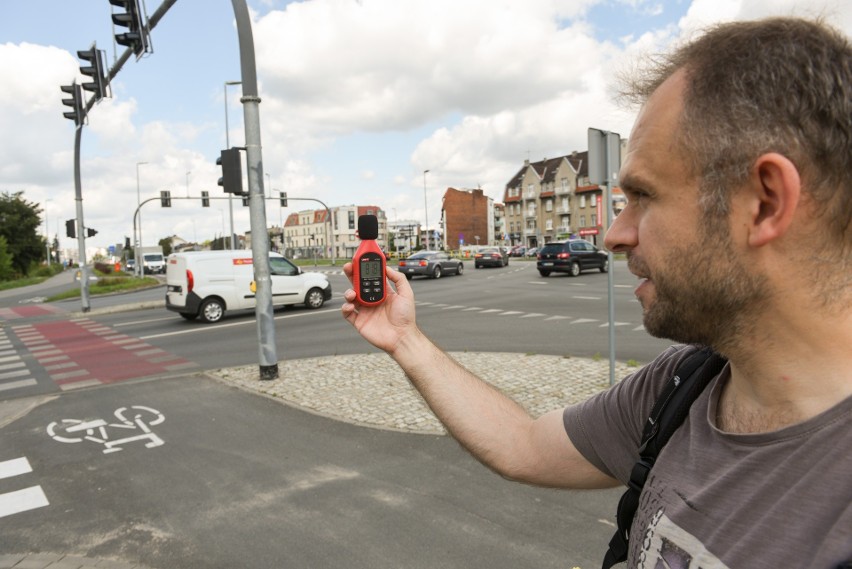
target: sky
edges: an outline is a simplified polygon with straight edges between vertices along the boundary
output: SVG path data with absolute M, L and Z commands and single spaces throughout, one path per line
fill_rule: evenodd
M 416 220 L 437 226 L 445 188 L 479 188 L 501 203 L 505 186 L 527 160 L 534 161 L 586 150 L 588 127 L 614 131 L 627 138 L 637 111 L 614 102 L 617 74 L 718 22 L 781 15 L 821 16 L 852 37 L 852 1 L 836 0 L 248 0 L 257 64 L 264 194 L 317 199 L 330 206 L 379 205 L 391 220 Z M 226 196 L 216 183 L 222 171 L 214 162 L 226 144 L 226 112 L 230 146 L 245 145 L 241 88 L 224 82 L 240 80 L 239 47 L 232 3 L 228 0 L 178 0 L 152 32 L 153 53 L 129 60 L 111 81 L 112 96 L 92 108 L 81 138 L 81 182 L 85 225 L 99 232 L 86 245 L 103 248 L 132 236 L 136 204 L 169 189 L 173 197 Z M 58 236 L 62 248 L 76 248 L 76 241 L 66 238 L 64 221 L 76 215 L 73 171 L 74 123 L 64 118 L 60 86 L 82 79 L 76 52 L 96 45 L 106 51 L 108 69 L 125 48 L 114 45 L 109 3 L 105 0 L 1 0 L 0 7 L 0 133 L 0 193 L 17 193 L 46 209 L 46 233 Z M 141 207 L 144 246 L 174 234 L 199 243 L 229 232 L 228 201 L 213 200 L 209 209 L 196 200 L 174 200 L 172 209 L 161 208 L 157 199 Z M 274 200 L 266 201 L 267 225 L 279 225 L 290 213 L 318 206 L 312 201 L 290 201 L 287 209 Z M 248 208 L 234 201 L 235 232 L 242 233 L 250 229 Z M 160 0 L 144 0 L 149 16 L 160 6 Z

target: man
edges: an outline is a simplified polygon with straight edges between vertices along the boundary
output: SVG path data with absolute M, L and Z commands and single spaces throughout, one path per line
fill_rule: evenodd
M 629 270 L 641 279 L 635 293 L 642 305 L 645 327 L 650 333 L 686 344 L 704 344 L 727 357 L 729 363 L 692 406 L 689 416 L 664 448 L 646 484 L 631 531 L 629 567 L 838 567 L 852 559 L 852 206 L 852 48 L 846 39 L 822 24 L 792 18 L 722 25 L 682 48 L 633 86 L 633 95 L 643 101 L 620 174 L 620 184 L 629 201 L 605 237 L 608 249 L 627 254 Z M 574 488 L 599 488 L 628 483 L 643 425 L 665 381 L 694 347 L 674 346 L 629 378 L 584 403 L 532 419 L 520 407 L 453 361 L 416 328 L 413 294 L 404 277 L 390 268 L 387 275 L 397 289 L 382 306 L 370 309 L 354 305 L 354 292 L 346 291 L 342 314 L 366 339 L 392 356 L 452 435 L 478 459 L 505 477 L 538 485 Z

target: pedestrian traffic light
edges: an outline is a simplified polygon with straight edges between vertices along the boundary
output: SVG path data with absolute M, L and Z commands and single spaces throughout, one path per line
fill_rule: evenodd
M 112 14 L 113 25 L 127 28 L 127 32 L 115 33 L 115 41 L 120 45 L 132 48 L 138 59 L 144 53 L 149 51 L 150 45 L 150 39 L 146 28 L 143 21 L 142 13 L 138 0 L 109 0 L 110 4 L 118 7 L 121 11 Z
M 96 48 L 96 43 L 88 50 L 77 51 L 77 56 L 90 64 L 79 67 L 82 74 L 91 78 L 91 82 L 85 82 L 81 84 L 82 89 L 94 93 L 96 102 L 108 96 L 108 83 L 105 75 L 104 52 Z
M 210 192 L 204 191 L 201 192 L 202 198 L 202 207 L 208 207 L 210 206 L 209 193 Z
M 61 100 L 63 105 L 71 108 L 71 110 L 63 113 L 64 117 L 74 121 L 75 125 L 79 126 L 83 123 L 84 115 L 84 110 L 82 100 L 82 92 L 80 86 L 75 82 L 70 85 L 65 85 L 59 86 L 63 93 L 69 94 L 72 98 L 65 98 Z
M 280 206 L 283 207 L 287 207 L 288 204 L 287 199 L 287 193 L 285 192 L 281 192 L 280 195 Z
M 160 191 L 161 203 L 161 207 L 171 207 L 170 191 L 164 190 Z
M 74 219 L 70 219 L 65 221 L 66 229 L 66 236 L 70 238 L 76 238 L 76 227 Z
M 98 231 L 92 228 L 86 228 L 86 236 L 89 237 L 94 237 L 98 232 Z
M 222 177 L 219 178 L 218 185 L 223 187 L 225 193 L 230 193 L 236 195 L 244 195 L 242 184 L 242 164 L 240 152 L 238 148 L 233 148 L 220 151 L 220 156 L 215 162 L 222 167 Z

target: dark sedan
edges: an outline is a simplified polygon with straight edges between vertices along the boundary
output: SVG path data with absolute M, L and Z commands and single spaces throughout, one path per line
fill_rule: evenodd
M 459 275 L 463 274 L 464 268 L 462 261 L 455 259 L 451 259 L 446 253 L 439 251 L 421 251 L 405 259 L 399 261 L 398 270 L 405 275 L 408 280 L 415 276 L 427 276 L 434 279 L 439 278 L 445 274 L 455 274 Z
M 490 247 L 479 250 L 474 257 L 475 268 L 485 267 L 489 266 L 494 267 L 500 267 L 507 266 L 509 262 L 508 250 L 498 247 Z

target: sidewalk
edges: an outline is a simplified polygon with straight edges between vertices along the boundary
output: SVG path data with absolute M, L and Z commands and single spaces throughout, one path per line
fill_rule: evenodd
M 259 371 L 256 365 L 207 371 L 207 375 L 245 390 L 264 395 L 301 409 L 334 419 L 369 427 L 424 434 L 445 434 L 443 428 L 391 358 L 383 353 L 372 353 L 279 361 L 279 378 L 272 381 L 259 381 Z M 579 402 L 609 386 L 609 361 L 605 359 L 520 354 L 516 353 L 454 352 L 452 356 L 464 366 L 508 395 L 535 416 Z M 619 380 L 638 369 L 616 361 L 615 380 Z

